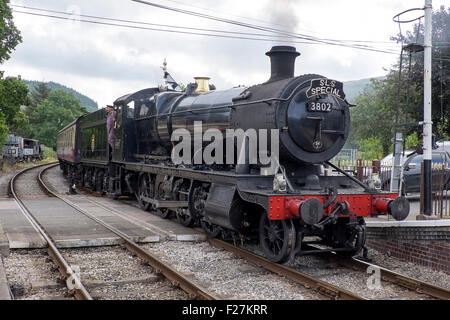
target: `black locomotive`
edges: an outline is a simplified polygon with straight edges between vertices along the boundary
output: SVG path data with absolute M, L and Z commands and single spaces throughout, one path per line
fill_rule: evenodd
M 343 255 L 355 255 L 365 246 L 365 216 L 390 214 L 397 220 L 403 220 L 409 214 L 409 202 L 396 194 L 381 191 L 363 183 L 344 172 L 326 175 L 324 165 L 336 168 L 328 161 L 339 152 L 345 143 L 350 129 L 349 103 L 345 99 L 342 83 L 316 74 L 294 77 L 294 62 L 299 54 L 294 47 L 274 46 L 267 54 L 271 60 L 271 77 L 267 82 L 249 87 L 238 87 L 227 90 L 217 90 L 206 82 L 207 78 L 199 78 L 184 91 L 158 87 L 145 89 L 119 98 L 113 103 L 117 116 L 114 132 L 116 139 L 112 148 L 108 147 L 105 109 L 82 116 L 58 133 L 58 154 L 61 169 L 74 182 L 117 197 L 122 195 L 135 196 L 142 209 L 155 211 L 164 218 L 175 216 L 183 226 L 201 225 L 209 236 L 214 237 L 221 235 L 227 238 L 257 238 L 264 253 L 270 260 L 282 262 L 294 256 L 316 252 L 303 249 L 302 243 L 320 243 Z M 179 132 L 184 133 L 183 142 L 197 135 L 214 135 L 177 153 L 183 158 L 191 161 L 173 161 L 178 146 L 172 137 Z M 232 146 L 222 155 L 210 149 L 209 140 L 220 146 Z M 227 134 L 232 128 L 244 133 L 242 140 Z M 257 156 L 263 153 L 272 161 L 266 163 L 254 158 L 255 144 Z M 210 164 L 200 156 L 207 151 L 216 161 Z M 268 136 L 274 131 L 277 137 L 275 141 Z M 264 134 L 251 134 L 255 130 Z

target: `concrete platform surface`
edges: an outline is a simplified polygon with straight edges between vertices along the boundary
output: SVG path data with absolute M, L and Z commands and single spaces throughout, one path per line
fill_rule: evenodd
M 177 222 L 167 219 L 163 219 L 151 213 L 134 206 L 132 202 L 128 200 L 116 200 L 106 197 L 102 197 L 79 195 L 74 196 L 69 196 L 68 199 L 74 202 L 83 209 L 106 221 L 105 216 L 112 220 L 115 216 L 124 219 L 133 224 L 137 224 L 141 227 L 158 234 L 162 240 L 191 241 L 199 241 L 207 239 L 205 234 L 191 228 L 184 227 Z M 96 210 L 88 211 L 96 207 Z
M 175 221 L 163 219 L 149 212 L 146 212 L 127 203 L 106 197 L 95 197 L 87 195 L 74 195 L 65 197 L 90 214 L 111 225 L 127 235 L 134 241 L 144 243 L 165 240 L 188 241 L 206 240 L 206 235 L 194 229 L 184 227 Z M 22 200 L 60 248 L 112 245 L 123 243 L 120 238 L 94 221 L 58 199 L 50 197 L 30 197 Z M 46 247 L 46 242 L 38 232 L 13 199 L 0 199 L 0 249 L 7 257 L 9 249 L 30 248 L 41 248 Z
M 44 197 L 42 198 L 33 198 L 23 199 L 24 204 L 30 209 L 35 217 L 50 235 L 58 247 L 78 247 L 112 245 L 121 243 L 124 241 L 102 226 L 68 206 L 60 200 L 55 198 Z M 41 248 L 46 246 L 46 242 L 38 232 L 34 228 L 31 223 L 21 211 L 13 199 L 0 199 L 0 223 L 3 227 L 3 233 L 8 240 L 10 249 L 25 248 Z M 160 240 L 159 236 L 153 232 L 142 228 L 123 219 L 108 219 L 110 223 L 127 235 L 133 240 L 139 242 L 154 242 Z
M 9 249 L 23 248 L 42 248 L 46 246 L 46 241 L 34 227 L 28 219 L 22 212 L 14 199 L 0 199 L 0 224 L 2 225 L 3 233 L 3 239 L 7 238 Z
M 0 256 L 0 300 L 11 300 L 11 296 L 10 294 L 8 282 L 6 277 L 6 273 L 4 268 L 3 259 L 1 255 Z

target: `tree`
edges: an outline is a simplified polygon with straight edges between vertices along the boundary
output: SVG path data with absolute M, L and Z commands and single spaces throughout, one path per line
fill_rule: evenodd
M 351 109 L 351 132 L 348 143 L 354 143 L 361 147 L 363 144 L 367 149 L 369 138 L 374 138 L 380 141 L 383 147 L 383 154 L 391 153 L 394 134 L 395 121 L 397 114 L 395 106 L 399 105 L 398 124 L 423 121 L 423 52 L 411 53 L 411 75 L 409 83 L 409 98 L 407 104 L 408 86 L 408 68 L 409 58 L 407 52 L 403 56 L 403 68 L 399 82 L 399 71 L 400 61 L 393 66 L 384 80 L 373 80 L 367 89 L 354 100 L 357 107 Z M 450 138 L 450 110 L 448 106 L 450 102 L 450 40 L 450 7 L 447 11 L 442 7 L 437 11 L 433 13 L 433 41 L 432 90 L 432 111 L 433 131 L 438 138 L 445 137 Z M 398 40 L 403 39 L 404 44 L 416 42 L 423 43 L 423 24 L 417 24 L 412 32 L 408 32 L 402 39 L 399 34 L 391 39 Z M 412 126 L 402 128 L 404 137 L 411 137 L 405 143 L 409 145 L 422 139 L 422 126 Z
M 47 84 L 43 82 L 39 82 L 33 89 L 34 90 L 30 92 L 30 106 L 35 107 L 49 96 L 51 90 L 52 89 L 47 86 Z
M 15 26 L 13 22 L 13 18 L 11 10 L 9 6 L 9 0 L 0 0 L 0 64 L 1 64 L 10 58 L 10 54 L 15 48 L 18 44 L 22 42 L 20 32 Z
M 383 149 L 379 139 L 372 137 L 360 141 L 360 152 L 357 154 L 364 160 L 371 160 L 378 159 L 378 160 L 383 158 Z
M 361 146 L 365 140 L 372 138 L 376 139 L 382 146 L 382 151 L 384 155 L 389 153 L 392 145 L 392 141 L 395 123 L 397 99 L 400 107 L 399 116 L 399 123 L 415 122 L 410 112 L 405 112 L 406 106 L 406 86 L 402 86 L 398 95 L 398 70 L 392 69 L 385 79 L 381 80 L 372 79 L 368 89 L 354 99 L 356 107 L 351 109 L 351 129 L 349 141 Z M 410 109 L 416 109 L 421 100 L 420 93 L 415 87 L 413 83 L 410 88 L 410 95 L 408 104 Z M 406 74 L 402 75 L 401 83 L 405 83 L 406 79 Z
M 14 132 L 20 128 L 26 126 L 28 122 L 26 116 L 21 110 L 21 106 L 27 104 L 28 100 L 27 96 L 28 94 L 28 87 L 18 78 L 9 77 L 5 79 L 0 78 L 0 145 L 4 145 L 8 131 Z
M 0 72 L 0 146 L 4 145 L 10 127 L 16 129 L 26 124 L 26 117 L 20 108 L 26 101 L 28 89 L 20 79 L 12 78 L 3 79 L 3 72 Z M 10 58 L 10 54 L 22 40 L 19 30 L 15 27 L 11 10 L 9 6 L 9 0 L 0 0 L 0 65 Z
M 40 126 L 39 119 L 35 119 L 32 115 L 35 108 L 43 101 L 48 97 L 52 89 L 47 86 L 46 83 L 39 83 L 29 92 L 27 105 L 24 111 L 25 112 L 25 116 L 29 124 L 28 126 L 23 126 L 15 131 L 19 136 L 34 138 L 32 133 L 31 128 L 35 126 Z
M 5 117 L 0 111 L 0 147 L 3 146 L 6 141 L 8 130 L 8 128 L 6 124 Z
M 87 113 L 87 110 L 73 94 L 68 93 L 63 90 L 52 90 L 49 94 L 47 98 L 37 105 L 30 113 L 30 122 L 37 124 L 35 125 L 30 125 L 30 130 L 33 137 L 34 138 L 39 140 L 47 146 L 55 148 L 57 139 L 57 133 L 68 124 L 83 114 Z
M 439 10 L 433 12 L 432 19 L 432 110 L 433 132 L 438 138 L 450 138 L 450 108 L 448 107 L 450 103 L 450 7 L 446 10 L 444 6 L 440 6 Z M 423 93 L 423 85 L 424 55 L 423 51 L 412 55 L 411 82 L 415 84 L 417 90 Z M 423 23 L 416 23 L 413 32 L 408 32 L 403 37 L 399 34 L 391 39 L 399 41 L 402 40 L 406 43 L 424 43 L 424 27 Z M 420 108 L 411 110 L 416 121 L 423 118 L 423 101 L 422 99 Z M 421 135 L 421 127 L 416 130 Z

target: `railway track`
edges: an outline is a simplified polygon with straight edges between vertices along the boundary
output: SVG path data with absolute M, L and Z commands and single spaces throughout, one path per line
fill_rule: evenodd
M 263 257 L 254 253 L 217 239 L 208 239 L 209 243 L 214 246 L 232 252 L 242 258 L 268 270 L 283 276 L 304 286 L 312 289 L 330 298 L 338 300 L 369 300 L 361 296 L 335 286 L 299 271 L 286 266 L 271 262 Z M 450 292 L 448 289 L 436 286 L 404 275 L 374 264 L 354 258 L 343 258 L 332 252 L 323 252 L 320 257 L 327 257 L 345 267 L 356 271 L 365 272 L 371 267 L 380 271 L 381 280 L 389 282 L 420 294 L 426 295 L 432 298 L 443 300 L 450 300 Z M 308 249 L 319 249 L 314 247 Z
M 214 246 L 232 252 L 238 256 L 252 263 L 289 279 L 309 289 L 311 289 L 328 298 L 334 299 L 351 300 L 366 300 L 368 299 L 347 290 L 345 290 L 295 270 L 279 264 L 275 264 L 262 257 L 248 251 L 238 248 L 227 243 L 216 239 L 209 239 L 209 243 Z M 450 299 L 449 291 L 418 280 L 407 277 L 381 267 L 376 266 L 381 272 L 382 280 L 388 281 L 416 292 L 424 294 L 437 299 Z M 343 259 L 332 253 L 326 255 L 337 260 L 338 263 L 351 269 L 365 272 L 371 264 L 355 259 Z M 170 274 L 170 272 L 163 273 L 159 263 L 150 263 L 149 259 L 140 251 L 143 249 L 136 249 L 128 248 L 129 242 L 125 241 L 125 247 L 152 265 L 154 269 L 163 274 Z M 202 297 L 194 291 L 187 291 L 190 295 L 208 299 L 208 297 Z M 180 282 L 169 275 L 169 278 L 173 284 L 178 285 Z M 78 210 L 76 205 L 72 203 L 73 207 Z M 43 170 L 40 175 L 42 181 L 42 173 L 46 170 Z M 92 216 L 94 221 L 99 219 Z M 55 195 L 50 189 L 50 194 Z M 62 201 L 68 201 L 63 198 Z M 110 229 L 114 233 L 119 234 Z
M 39 182 L 44 190 L 50 195 L 59 199 L 79 212 L 115 234 L 123 240 L 123 246 L 131 252 L 139 257 L 152 267 L 155 271 L 156 274 L 160 274 L 166 278 L 175 286 L 180 288 L 189 294 L 191 298 L 207 300 L 216 300 L 220 298 L 209 292 L 204 288 L 170 266 L 166 264 L 157 257 L 148 251 L 142 248 L 125 234 L 116 228 L 92 215 L 78 206 L 74 203 L 60 196 L 51 190 L 45 183 L 42 176 L 46 170 L 51 168 L 53 166 L 49 166 L 41 171 L 38 176 Z
M 406 276 L 385 268 L 356 258 L 346 259 L 330 252 L 324 253 L 324 254 L 336 260 L 338 264 L 345 266 L 345 267 L 364 272 L 370 267 L 377 269 L 380 271 L 381 280 L 387 281 L 419 293 L 421 293 L 440 300 L 450 300 L 450 290 L 440 287 Z
M 80 280 L 78 276 L 58 249 L 52 237 L 38 221 L 20 198 L 16 188 L 16 184 L 18 177 L 26 172 L 42 167 L 49 166 L 47 167 L 52 167 L 56 164 L 45 164 L 23 169 L 14 175 L 10 182 L 10 192 L 22 212 L 27 218 L 35 229 L 40 233 L 47 243 L 48 247 L 48 254 L 57 266 L 62 278 L 66 283 L 69 293 L 74 295 L 77 299 L 84 300 L 93 300 L 86 288 Z
M 309 289 L 311 289 L 328 298 L 336 300 L 367 300 L 367 299 L 351 292 L 310 276 L 306 274 L 280 264 L 270 261 L 263 257 L 251 252 L 217 239 L 208 239 L 209 243 L 214 246 L 231 252 L 240 257 L 256 265 L 264 268 L 279 275 L 283 276 Z
M 186 292 L 191 299 L 195 299 L 215 300 L 219 298 L 174 269 L 140 246 L 119 230 L 112 226 L 86 212 L 70 201 L 59 196 L 50 189 L 43 180 L 43 176 L 46 170 L 58 165 L 58 163 L 37 166 L 20 171 L 12 178 L 10 183 L 11 193 L 21 209 L 33 225 L 39 232 L 47 242 L 50 256 L 57 266 L 61 274 L 61 278 L 66 281 L 69 290 L 69 294 L 73 295 L 78 299 L 91 300 L 93 299 L 74 271 L 58 249 L 54 241 L 51 236 L 33 215 L 20 198 L 15 189 L 15 185 L 18 177 L 26 172 L 44 167 L 37 176 L 39 183 L 42 188 L 49 196 L 54 197 L 62 201 L 80 213 L 91 219 L 123 240 L 123 247 L 142 259 L 145 263 L 151 266 L 156 274 L 164 277 L 168 279 L 172 285 L 181 289 Z

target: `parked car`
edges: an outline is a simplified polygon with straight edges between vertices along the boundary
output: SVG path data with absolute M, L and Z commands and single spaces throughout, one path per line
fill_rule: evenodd
M 439 151 L 442 151 L 443 150 L 449 153 L 450 153 L 450 141 L 440 141 L 436 142 L 436 144 L 438 148 Z
M 423 160 L 423 154 L 414 153 L 408 157 L 403 165 L 403 179 L 402 181 L 403 185 L 402 189 L 405 193 L 420 192 L 421 164 Z M 444 169 L 438 170 L 433 170 L 432 181 L 433 179 L 433 189 L 438 188 L 441 183 L 440 178 L 442 174 L 444 174 L 443 188 L 450 189 L 450 154 L 443 149 L 439 148 L 432 151 L 432 166 L 434 167 L 439 164 L 444 165 Z M 382 188 L 385 190 L 389 189 L 391 176 L 391 170 L 389 170 L 381 177 Z
M 393 153 L 389 154 L 382 159 L 380 161 L 381 165 L 384 166 L 392 166 L 394 161 L 393 154 L 391 154 Z M 415 152 L 415 150 L 405 150 L 405 157 L 402 159 L 403 163 L 407 160 L 407 157 L 411 155 L 411 154 Z

